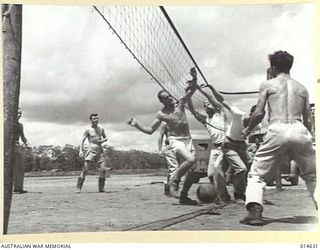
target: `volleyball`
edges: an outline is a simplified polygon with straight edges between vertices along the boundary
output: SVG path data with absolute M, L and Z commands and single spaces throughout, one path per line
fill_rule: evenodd
M 198 188 L 197 187 L 197 192 L 196 192 L 198 200 L 205 203 L 210 203 L 215 201 L 218 195 L 217 189 L 216 188 L 213 184 L 209 183 L 203 183 L 205 184 L 200 184 Z

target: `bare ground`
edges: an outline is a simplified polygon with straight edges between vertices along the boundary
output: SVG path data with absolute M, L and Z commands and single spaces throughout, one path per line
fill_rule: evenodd
M 237 222 L 247 214 L 244 206 L 232 203 L 224 207 L 218 207 L 211 204 L 202 204 L 198 206 L 185 206 L 179 205 L 176 199 L 164 196 L 163 187 L 164 176 L 155 176 L 151 174 L 139 174 L 125 175 L 113 175 L 107 179 L 106 187 L 107 193 L 98 193 L 97 176 L 87 176 L 81 194 L 74 194 L 77 176 L 33 177 L 25 177 L 25 189 L 30 191 L 26 194 L 13 194 L 8 234 L 52 233 L 71 232 L 93 232 L 139 230 L 238 230 L 303 231 L 316 231 L 318 224 L 317 213 L 309 196 L 304 184 L 301 180 L 298 186 L 284 186 L 284 191 L 278 191 L 272 187 L 267 189 L 265 197 L 269 203 L 264 206 L 264 213 L 265 225 L 261 227 L 255 227 L 243 225 Z M 198 184 L 194 184 L 190 192 L 190 196 L 195 199 Z M 209 182 L 204 177 L 200 182 Z M 232 187 L 228 187 L 231 195 Z

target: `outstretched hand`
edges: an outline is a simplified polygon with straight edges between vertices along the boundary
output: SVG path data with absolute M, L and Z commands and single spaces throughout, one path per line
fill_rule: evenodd
M 242 132 L 242 136 L 245 140 L 247 137 L 251 132 L 248 128 L 247 126 Z
M 197 73 L 195 67 L 192 67 L 190 70 L 190 75 L 194 78 L 196 78 L 197 77 Z
M 135 127 L 137 124 L 137 123 L 135 118 L 131 118 L 127 123 L 131 126 Z

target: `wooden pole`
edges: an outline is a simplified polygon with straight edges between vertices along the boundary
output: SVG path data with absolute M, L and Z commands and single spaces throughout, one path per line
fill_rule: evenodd
M 2 4 L 1 6 L 2 12 L 2 29 L 3 51 L 3 100 L 4 134 L 4 215 L 3 234 L 7 234 L 8 228 L 12 195 L 13 173 L 13 165 L 15 154 L 15 147 L 14 134 L 16 130 L 15 127 L 17 124 L 17 111 L 19 103 L 20 84 L 21 66 L 21 50 L 22 28 L 22 5 L 16 5 Z

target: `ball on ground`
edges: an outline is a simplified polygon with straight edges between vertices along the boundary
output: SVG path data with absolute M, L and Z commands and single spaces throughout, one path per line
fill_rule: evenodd
M 201 183 L 197 189 L 197 192 L 196 192 L 198 200 L 205 203 L 209 203 L 213 202 L 217 199 L 218 193 L 216 188 L 213 184 L 209 183 L 203 183 L 202 185 Z

